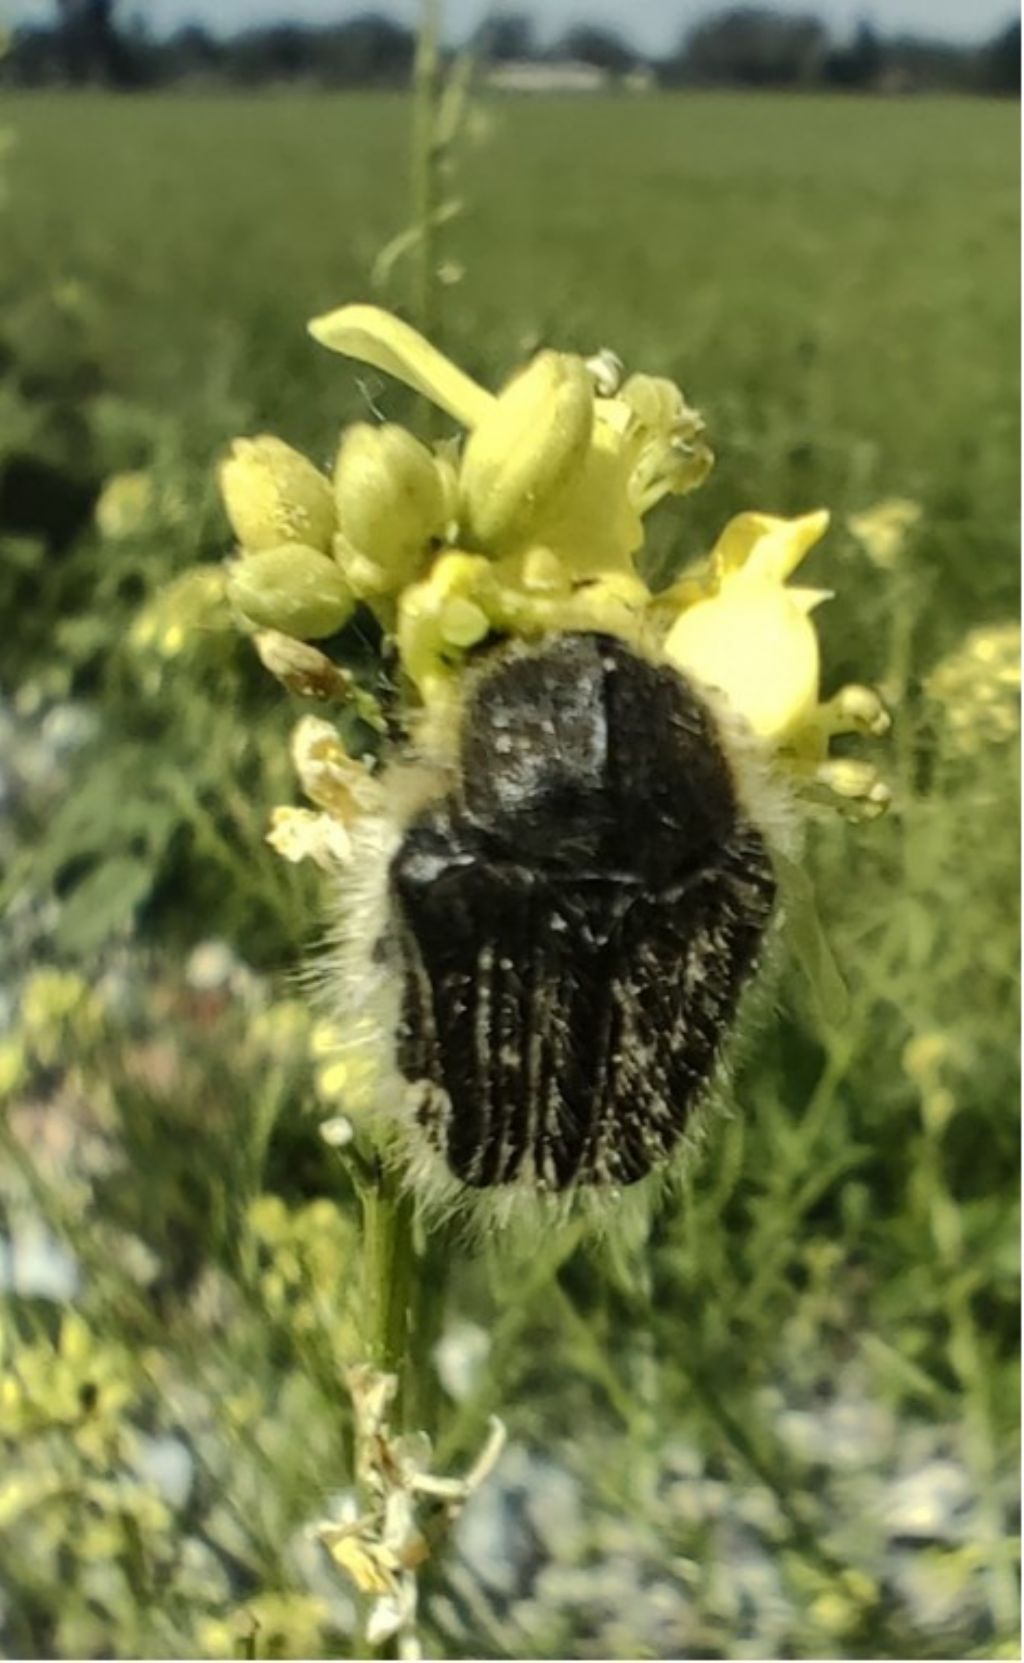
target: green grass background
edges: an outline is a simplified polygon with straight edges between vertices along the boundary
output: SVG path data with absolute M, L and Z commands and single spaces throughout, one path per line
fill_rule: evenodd
M 612 1256 L 553 1242 L 526 1276 L 513 1247 L 456 1256 L 451 1332 L 489 1335 L 490 1359 L 473 1391 L 445 1409 L 444 1456 L 467 1459 L 493 1406 L 533 1461 L 531 1486 L 576 1484 L 575 1524 L 541 1534 L 543 1571 L 513 1597 L 460 1557 L 427 1602 L 427 1642 L 453 1655 L 1011 1656 L 1018 1617 L 1013 1536 L 1016 1417 L 1016 761 L 1012 745 L 951 745 L 925 678 L 969 630 L 1017 612 L 1018 364 L 1016 108 L 984 101 L 721 96 L 492 102 L 450 185 L 465 207 L 446 238 L 462 276 L 444 292 L 444 346 L 492 385 L 538 344 L 614 349 L 630 367 L 675 376 L 706 415 L 719 462 L 707 487 L 655 524 L 655 555 L 666 569 L 700 555 L 733 512 L 833 510 L 833 532 L 807 565 L 808 581 L 837 592 L 822 616 L 827 690 L 850 678 L 881 683 L 894 708 L 894 735 L 875 758 L 895 789 L 894 813 L 870 828 L 824 821 L 808 835 L 818 909 L 848 988 L 847 1010 L 830 1014 L 792 962 L 740 1051 L 733 1105 L 643 1250 Z M 349 1474 L 337 1367 L 357 1328 L 350 1195 L 343 1172 L 320 1147 L 305 1053 L 262 1053 L 238 1001 L 212 1015 L 182 984 L 184 955 L 210 934 L 231 940 L 277 998 L 319 928 L 317 885 L 277 863 L 261 842 L 267 807 L 292 795 L 283 745 L 289 713 L 235 645 L 216 641 L 168 668 L 147 664 L 126 642 L 134 611 L 171 574 L 227 545 L 210 464 L 233 435 L 270 429 L 327 463 L 341 425 L 373 408 L 402 420 L 404 394 L 322 352 L 304 334 L 307 317 L 369 293 L 373 258 L 407 220 L 407 105 L 396 96 L 9 99 L 0 117 L 15 130 L 0 270 L 0 458 L 30 455 L 90 487 L 120 468 L 144 466 L 186 502 L 185 516 L 106 546 L 86 524 L 59 554 L 30 528 L 4 532 L 5 694 L 24 748 L 36 713 L 59 701 L 98 712 L 101 734 L 57 783 L 24 789 L 6 894 L 30 921 L 11 934 L 9 1039 L 25 1066 L 10 1094 L 3 1189 L 9 1231 L 40 1212 L 80 1259 L 77 1303 L 122 1390 L 99 1456 L 65 1402 L 1 1424 L 14 1480 L 0 1479 L 0 1609 L 6 1650 L 27 1655 L 232 1655 L 251 1616 L 259 1655 L 346 1654 L 351 1642 L 331 1577 L 295 1543 Z M 23 1007 L 30 960 L 72 966 L 93 986 L 127 963 L 133 1003 L 33 1030 Z M 876 566 L 846 529 L 846 517 L 892 494 L 920 502 L 922 521 L 891 569 Z M 197 1473 L 186 1500 L 140 1512 L 154 1485 L 134 1468 L 142 1435 L 183 1438 Z M 920 1527 L 893 1524 L 892 1487 L 938 1465 L 957 1470 L 965 1498 Z M 54 1303 L 7 1292 L 7 1373 L 23 1354 L 64 1355 Z M 59 1162 L 26 1132 L 26 1102 L 93 1129 L 108 1163 Z M 786 1436 L 787 1413 L 826 1419 L 838 1406 L 869 1428 L 852 1464 Z M 939 1032 L 950 1054 L 929 1086 L 906 1071 L 907 1041 Z M 627 1591 L 605 1612 L 598 1589 L 625 1563 Z M 138 1062 L 156 1044 L 168 1051 L 169 1080 Z M 401 304 L 407 277 L 400 264 L 383 298 Z M 149 1269 L 134 1268 L 124 1243 L 145 1244 Z M 746 1586 L 753 1541 L 762 1582 Z

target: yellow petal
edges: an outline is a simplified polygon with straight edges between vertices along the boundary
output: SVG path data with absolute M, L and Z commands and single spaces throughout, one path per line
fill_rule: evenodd
M 697 603 L 681 615 L 668 635 L 664 649 L 668 661 L 724 694 L 732 708 L 764 739 L 777 743 L 813 717 L 818 695 L 819 655 L 816 632 L 803 611 L 776 582 L 745 579 L 728 581 L 718 596 Z
M 582 466 L 565 487 L 557 493 L 535 526 L 533 541 L 552 550 L 574 578 L 589 578 L 610 572 L 632 573 L 632 557 L 643 542 L 643 525 L 629 498 L 630 456 L 619 435 L 602 419 L 595 421 L 592 440 Z
M 463 427 L 474 428 L 494 405 L 494 397 L 454 365 L 413 328 L 377 306 L 358 304 L 344 307 L 310 321 L 308 328 L 313 338 L 329 349 L 362 361 L 397 378 L 454 417 Z
M 754 512 L 745 513 L 735 517 L 726 525 L 714 549 L 712 558 L 722 575 L 743 571 L 744 577 L 762 579 L 781 584 L 787 579 L 826 531 L 829 521 L 828 510 L 819 510 L 803 516 L 791 519 Z
M 354 1535 L 340 1537 L 328 1544 L 328 1550 L 335 1562 L 351 1579 L 359 1591 L 365 1594 L 384 1594 L 395 1588 L 395 1577 L 391 1566 L 382 1554 L 377 1544 L 371 1541 L 362 1541 Z

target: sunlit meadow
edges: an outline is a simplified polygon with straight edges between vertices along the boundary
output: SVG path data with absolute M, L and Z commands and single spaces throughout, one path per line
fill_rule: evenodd
M 842 597 L 820 613 L 828 686 L 869 680 L 886 696 L 895 726 L 872 755 L 894 792 L 890 816 L 865 827 L 824 819 L 808 840 L 817 911 L 846 989 L 795 942 L 739 1038 L 727 1113 L 642 1248 L 567 1239 L 452 1249 L 450 1308 L 436 1347 L 440 1467 L 464 1471 L 498 1410 L 510 1437 L 500 1464 L 422 1575 L 421 1634 L 427 1655 L 509 1657 L 1013 1656 L 1017 1654 L 1017 660 L 1016 111 L 990 102 L 678 95 L 482 103 L 458 155 L 459 214 L 445 231 L 440 341 L 487 386 L 543 344 L 586 354 L 609 345 L 634 369 L 674 376 L 705 415 L 718 463 L 707 485 L 652 530 L 652 563 L 665 576 L 703 554 L 734 512 L 832 510 L 831 531 L 807 561 L 808 582 Z M 294 797 L 286 737 L 297 714 L 234 633 L 199 630 L 167 652 L 137 622 L 165 581 L 230 544 L 212 465 L 236 435 L 272 431 L 327 465 L 345 421 L 410 417 L 409 396 L 372 370 L 354 372 L 310 342 L 304 321 L 352 298 L 404 303 L 408 269 L 377 258 L 408 220 L 408 107 L 398 98 L 10 98 L 0 259 L 1 847 L 5 912 L 0 1044 L 0 1651 L 23 1656 L 355 1656 L 359 1599 L 313 1532 L 353 1487 L 351 1415 L 341 1373 L 360 1349 L 357 1215 L 349 1167 L 320 1131 L 338 1112 L 325 1040 L 294 971 L 316 953 L 325 922 L 317 874 L 280 862 L 265 842 L 269 807 Z

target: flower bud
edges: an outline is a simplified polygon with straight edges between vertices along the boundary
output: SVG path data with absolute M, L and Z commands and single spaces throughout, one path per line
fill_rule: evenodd
M 653 433 L 667 436 L 685 429 L 695 422 L 703 426 L 697 413 L 689 407 L 680 388 L 667 378 L 638 373 L 630 376 L 617 395 L 627 404 L 643 427 Z
M 350 427 L 343 436 L 334 473 L 334 492 L 341 532 L 335 543 L 335 555 L 359 592 L 394 593 L 419 576 L 434 540 L 443 536 L 448 516 L 444 477 L 429 449 L 396 423 L 376 427 L 361 422 Z
M 842 687 L 823 709 L 824 718 L 833 733 L 856 732 L 875 737 L 885 736 L 891 726 L 891 719 L 880 697 L 873 689 L 854 684 Z
M 435 563 L 428 577 L 404 590 L 398 603 L 397 638 L 402 665 L 427 702 L 444 692 L 465 650 L 486 633 L 495 591 L 493 566 L 486 558 L 450 550 Z
M 172 658 L 181 652 L 190 641 L 194 643 L 217 631 L 232 629 L 232 622 L 225 600 L 226 576 L 223 565 L 198 566 L 184 572 L 158 592 L 136 617 L 129 636 L 134 646 L 155 651 L 163 658 Z
M 276 437 L 264 435 L 253 439 L 237 439 L 231 453 L 218 470 L 220 487 L 228 517 L 244 551 L 259 551 L 293 543 L 326 553 L 336 526 L 331 488 L 327 480 L 304 456 Z
M 470 545 L 499 554 L 528 539 L 542 514 L 582 467 L 590 444 L 594 417 L 594 396 L 591 378 L 581 358 L 544 350 L 502 392 L 493 408 L 473 431 L 466 446 L 460 477 L 462 516 Z
M 852 817 L 862 819 L 876 818 L 890 808 L 892 793 L 872 765 L 859 759 L 846 757 L 825 760 L 815 771 L 815 779 L 821 787 L 840 800 Z
M 338 567 L 325 555 L 302 544 L 287 544 L 245 557 L 231 566 L 228 581 L 228 597 L 235 610 L 250 624 L 304 640 L 329 637 L 345 623 L 354 609 L 354 596 Z
M 128 539 L 142 531 L 153 516 L 155 504 L 155 492 L 152 476 L 144 470 L 116 473 L 106 481 L 95 505 L 94 518 L 101 536 L 108 540 Z
M 448 645 L 464 651 L 479 643 L 488 633 L 490 625 L 487 615 L 475 602 L 464 597 L 456 596 L 446 604 L 440 615 L 439 626 L 442 640 Z

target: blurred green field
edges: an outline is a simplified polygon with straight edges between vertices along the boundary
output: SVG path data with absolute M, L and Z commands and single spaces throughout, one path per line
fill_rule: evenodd
M 848 990 L 836 1012 L 791 956 L 739 1051 L 727 1114 L 642 1250 L 544 1244 L 525 1267 L 515 1244 L 459 1254 L 442 1354 L 444 1461 L 468 1461 L 495 1407 L 513 1438 L 503 1469 L 463 1516 L 452 1552 L 426 1584 L 428 1656 L 1017 1656 L 1017 697 L 994 629 L 1018 608 L 1018 109 L 994 102 L 719 95 L 490 102 L 450 186 L 465 208 L 447 232 L 443 341 L 450 354 L 491 385 L 539 343 L 616 351 L 629 367 L 674 376 L 705 414 L 719 462 L 708 484 L 656 529 L 652 558 L 665 573 L 702 554 L 731 513 L 831 508 L 834 526 L 806 570 L 837 598 L 822 614 L 826 691 L 851 678 L 883 687 L 896 725 L 875 759 L 895 791 L 890 818 L 867 827 L 825 818 L 808 832 L 818 909 Z M 407 105 L 393 97 L 142 98 L 8 97 L 0 123 L 16 132 L 0 226 L 0 854 L 9 927 L 2 947 L 0 1215 L 0 1652 L 28 1656 L 352 1656 L 354 1608 L 346 1586 L 304 1532 L 352 1482 L 340 1365 L 358 1349 L 354 1214 L 343 1162 L 323 1147 L 308 1015 L 288 977 L 319 937 L 323 895 L 263 844 L 269 806 L 293 798 L 281 700 L 235 639 L 205 638 L 168 663 L 132 643 L 131 620 L 168 577 L 228 545 L 211 465 L 234 435 L 271 430 L 327 463 L 341 424 L 373 410 L 404 419 L 402 392 L 323 353 L 304 334 L 307 317 L 370 292 L 373 260 L 407 221 Z M 101 537 L 90 510 L 105 478 L 145 468 L 154 494 L 126 535 Z M 921 517 L 898 550 L 864 546 L 847 521 L 891 496 L 914 500 Z M 408 277 L 401 262 L 377 298 L 401 305 Z

